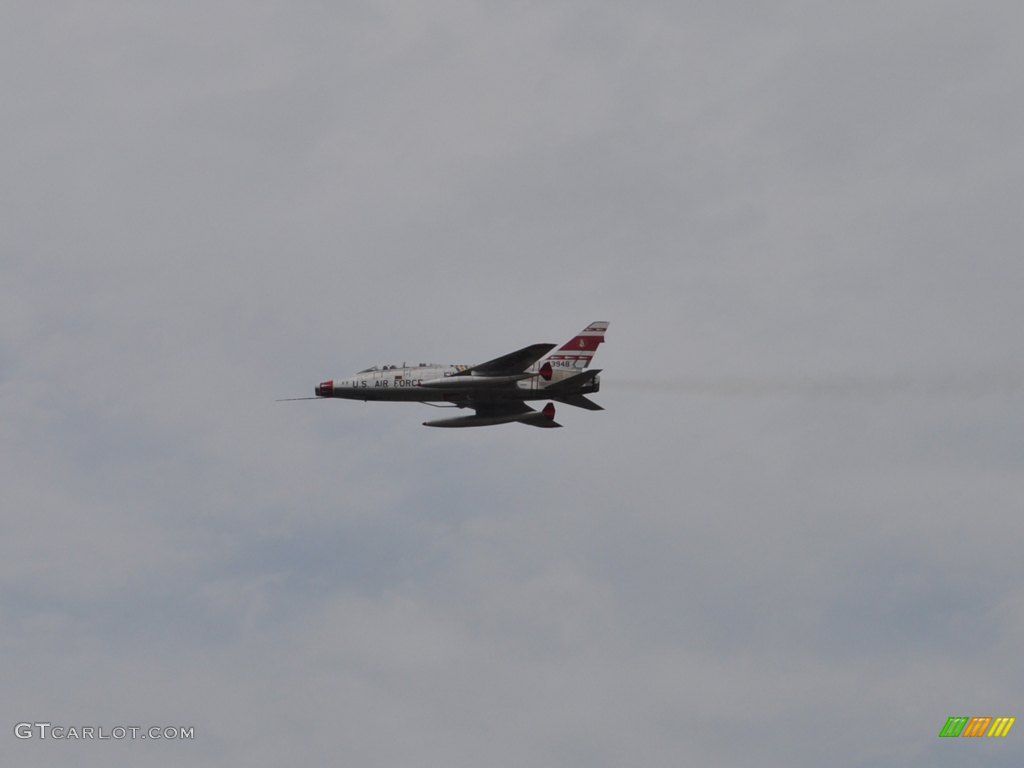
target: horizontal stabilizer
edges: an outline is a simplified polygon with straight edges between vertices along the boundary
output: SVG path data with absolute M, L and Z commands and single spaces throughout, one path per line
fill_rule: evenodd
M 582 395 L 568 395 L 562 396 L 554 395 L 553 399 L 566 404 L 593 411 L 604 410 L 602 406 Z

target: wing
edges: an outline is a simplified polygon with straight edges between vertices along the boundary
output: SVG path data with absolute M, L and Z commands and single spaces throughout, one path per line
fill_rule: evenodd
M 564 396 L 553 395 L 552 398 L 560 402 L 575 406 L 581 408 L 594 411 L 604 410 L 604 408 L 600 405 L 581 394 L 574 394 L 572 395 L 562 395 Z
M 457 375 L 481 375 L 490 376 L 519 374 L 554 348 L 556 344 L 535 344 L 480 364 L 470 367 Z
M 486 419 L 501 419 L 509 421 L 515 421 L 532 426 L 544 428 L 558 428 L 562 425 L 554 421 L 555 408 L 550 402 L 543 410 L 539 411 L 534 409 L 522 402 L 511 402 L 509 403 L 479 403 L 471 406 L 475 410 L 477 418 Z
M 562 426 L 554 421 L 555 410 L 552 402 L 539 412 L 520 402 L 512 403 L 480 403 L 472 405 L 476 415 L 450 418 L 425 422 L 423 426 L 455 428 L 487 426 L 508 423 L 517 422 L 536 427 L 547 428 L 557 428 Z
M 536 412 L 536 410 L 528 406 L 523 402 L 519 401 L 509 402 L 487 402 L 475 403 L 470 400 L 469 405 L 475 412 L 477 416 L 486 418 L 499 417 L 516 417 L 525 415 Z

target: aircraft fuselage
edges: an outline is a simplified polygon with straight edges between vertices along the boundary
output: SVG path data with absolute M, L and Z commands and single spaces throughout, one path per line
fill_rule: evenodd
M 520 401 L 547 399 L 550 395 L 545 392 L 546 387 L 581 373 L 580 368 L 553 369 L 547 380 L 538 372 L 498 376 L 462 375 L 470 366 L 425 364 L 414 366 L 383 366 L 358 373 L 345 378 L 325 381 L 316 386 L 314 394 L 318 397 L 371 401 L 440 402 L 459 402 L 471 395 L 474 400 L 486 399 Z M 585 394 L 597 392 L 600 388 L 599 375 L 571 389 L 572 393 Z

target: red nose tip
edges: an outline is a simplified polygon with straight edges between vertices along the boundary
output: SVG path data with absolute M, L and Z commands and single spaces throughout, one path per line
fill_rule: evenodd
M 329 396 L 333 391 L 333 380 L 329 380 L 321 383 L 315 388 L 315 396 Z
M 554 419 L 555 415 L 555 407 L 553 403 L 549 403 L 543 408 L 542 412 L 545 417 L 549 419 Z

